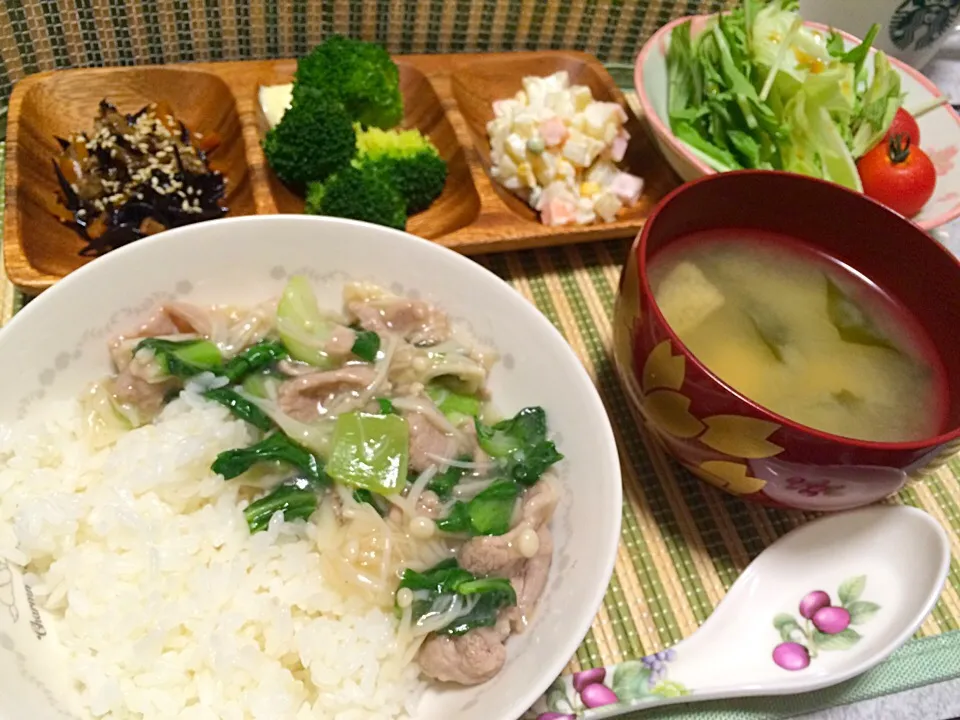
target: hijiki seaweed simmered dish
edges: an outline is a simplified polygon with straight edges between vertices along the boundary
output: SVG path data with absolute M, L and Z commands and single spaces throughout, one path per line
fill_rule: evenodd
M 141 238 L 172 228 L 221 217 L 228 211 L 221 204 L 227 183 L 222 174 L 211 169 L 207 157 L 221 142 L 216 132 L 193 133 L 176 118 L 167 103 L 152 103 L 131 114 L 124 114 L 105 99 L 100 102 L 92 134 L 78 133 L 66 139 L 56 138 L 63 152 L 52 162 L 61 190 L 53 211 L 61 221 L 74 229 L 86 243 L 80 255 L 96 256 Z
M 77 400 L 0 430 L 0 555 L 24 566 L 34 595 L 49 613 L 72 660 L 81 699 L 93 718 L 393 718 L 411 715 L 428 680 L 475 686 L 495 676 L 503 667 L 509 635 L 523 632 L 547 583 L 553 547 L 549 523 L 562 494 L 553 467 L 562 457 L 548 435 L 545 411 L 533 406 L 501 419 L 485 386 L 497 356 L 456 327 L 438 307 L 360 283 L 345 285 L 343 314 L 321 310 L 309 280 L 294 275 L 279 298 L 246 308 L 165 303 L 141 325 L 109 341 L 115 373 L 95 383 Z

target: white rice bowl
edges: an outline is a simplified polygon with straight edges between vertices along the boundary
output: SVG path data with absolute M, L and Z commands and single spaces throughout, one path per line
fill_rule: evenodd
M 572 352 L 546 320 L 502 282 L 465 258 L 403 233 L 349 221 L 277 215 L 202 223 L 137 242 L 76 272 L 26 308 L 0 334 L 0 375 L 5 405 L 0 410 L 0 720 L 104 717 L 185 720 L 343 720 L 516 718 L 547 688 L 575 651 L 599 606 L 615 560 L 620 520 L 620 475 L 612 432 L 596 392 Z M 394 615 L 328 585 L 321 572 L 317 522 L 284 523 L 276 516 L 267 531 L 250 536 L 237 486 L 209 470 L 216 453 L 251 442 L 247 425 L 188 390 L 166 407 L 156 423 L 127 433 L 113 446 L 94 451 L 85 437 L 79 396 L 87 385 L 109 372 L 106 338 L 137 321 L 155 302 L 176 297 L 196 304 L 253 304 L 277 294 L 288 276 L 297 273 L 312 275 L 321 306 L 337 308 L 345 280 L 371 280 L 393 290 L 430 299 L 505 357 L 488 383 L 497 406 L 509 414 L 526 405 L 543 405 L 565 460 L 557 467 L 565 496 L 552 524 L 556 545 L 550 580 L 528 632 L 508 640 L 508 664 L 496 678 L 475 688 L 440 687 L 422 681 L 415 664 L 403 666 Z

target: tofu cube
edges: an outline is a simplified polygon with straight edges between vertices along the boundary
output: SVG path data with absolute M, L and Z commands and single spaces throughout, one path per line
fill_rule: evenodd
M 719 290 L 712 284 L 695 264 L 686 261 L 678 264 L 659 284 L 654 293 L 657 304 L 671 328 L 682 337 L 705 321 L 710 315 L 724 305 L 725 299 Z

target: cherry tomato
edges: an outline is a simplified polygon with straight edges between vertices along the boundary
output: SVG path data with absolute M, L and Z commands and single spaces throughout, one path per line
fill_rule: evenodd
M 919 127 L 914 117 L 902 107 L 897 110 L 891 126 L 886 135 L 885 140 L 889 140 L 892 136 L 899 134 L 905 135 L 910 138 L 910 143 L 915 147 L 920 147 L 920 132 Z
M 919 213 L 932 196 L 936 183 L 936 171 L 928 156 L 919 147 L 912 147 L 909 136 L 898 134 L 879 144 L 860 159 L 857 164 L 865 194 L 910 219 Z

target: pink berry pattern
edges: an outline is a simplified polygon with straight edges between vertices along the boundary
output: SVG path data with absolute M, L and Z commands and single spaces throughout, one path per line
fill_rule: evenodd
M 773 620 L 773 627 L 780 634 L 781 642 L 774 647 L 772 657 L 774 664 L 787 671 L 801 671 L 810 665 L 820 652 L 846 650 L 859 642 L 862 636 L 853 626 L 865 624 L 881 609 L 878 604 L 860 599 L 866 586 L 866 576 L 858 576 L 848 579 L 839 585 L 836 605 L 828 593 L 822 590 L 811 591 L 801 599 L 798 606 L 798 617 L 788 613 L 777 614 Z
M 807 619 L 812 619 L 815 613 L 822 608 L 830 606 L 830 597 L 826 592 L 818 590 L 807 594 L 801 601 L 799 607 L 799 612 L 801 616 Z
M 617 707 L 624 710 L 664 697 L 677 697 L 689 694 L 685 686 L 668 678 L 668 664 L 675 659 L 676 653 L 670 648 L 634 661 L 629 661 L 605 668 L 595 668 L 574 673 L 572 677 L 559 678 L 524 717 L 524 720 L 576 720 L 592 709 Z

